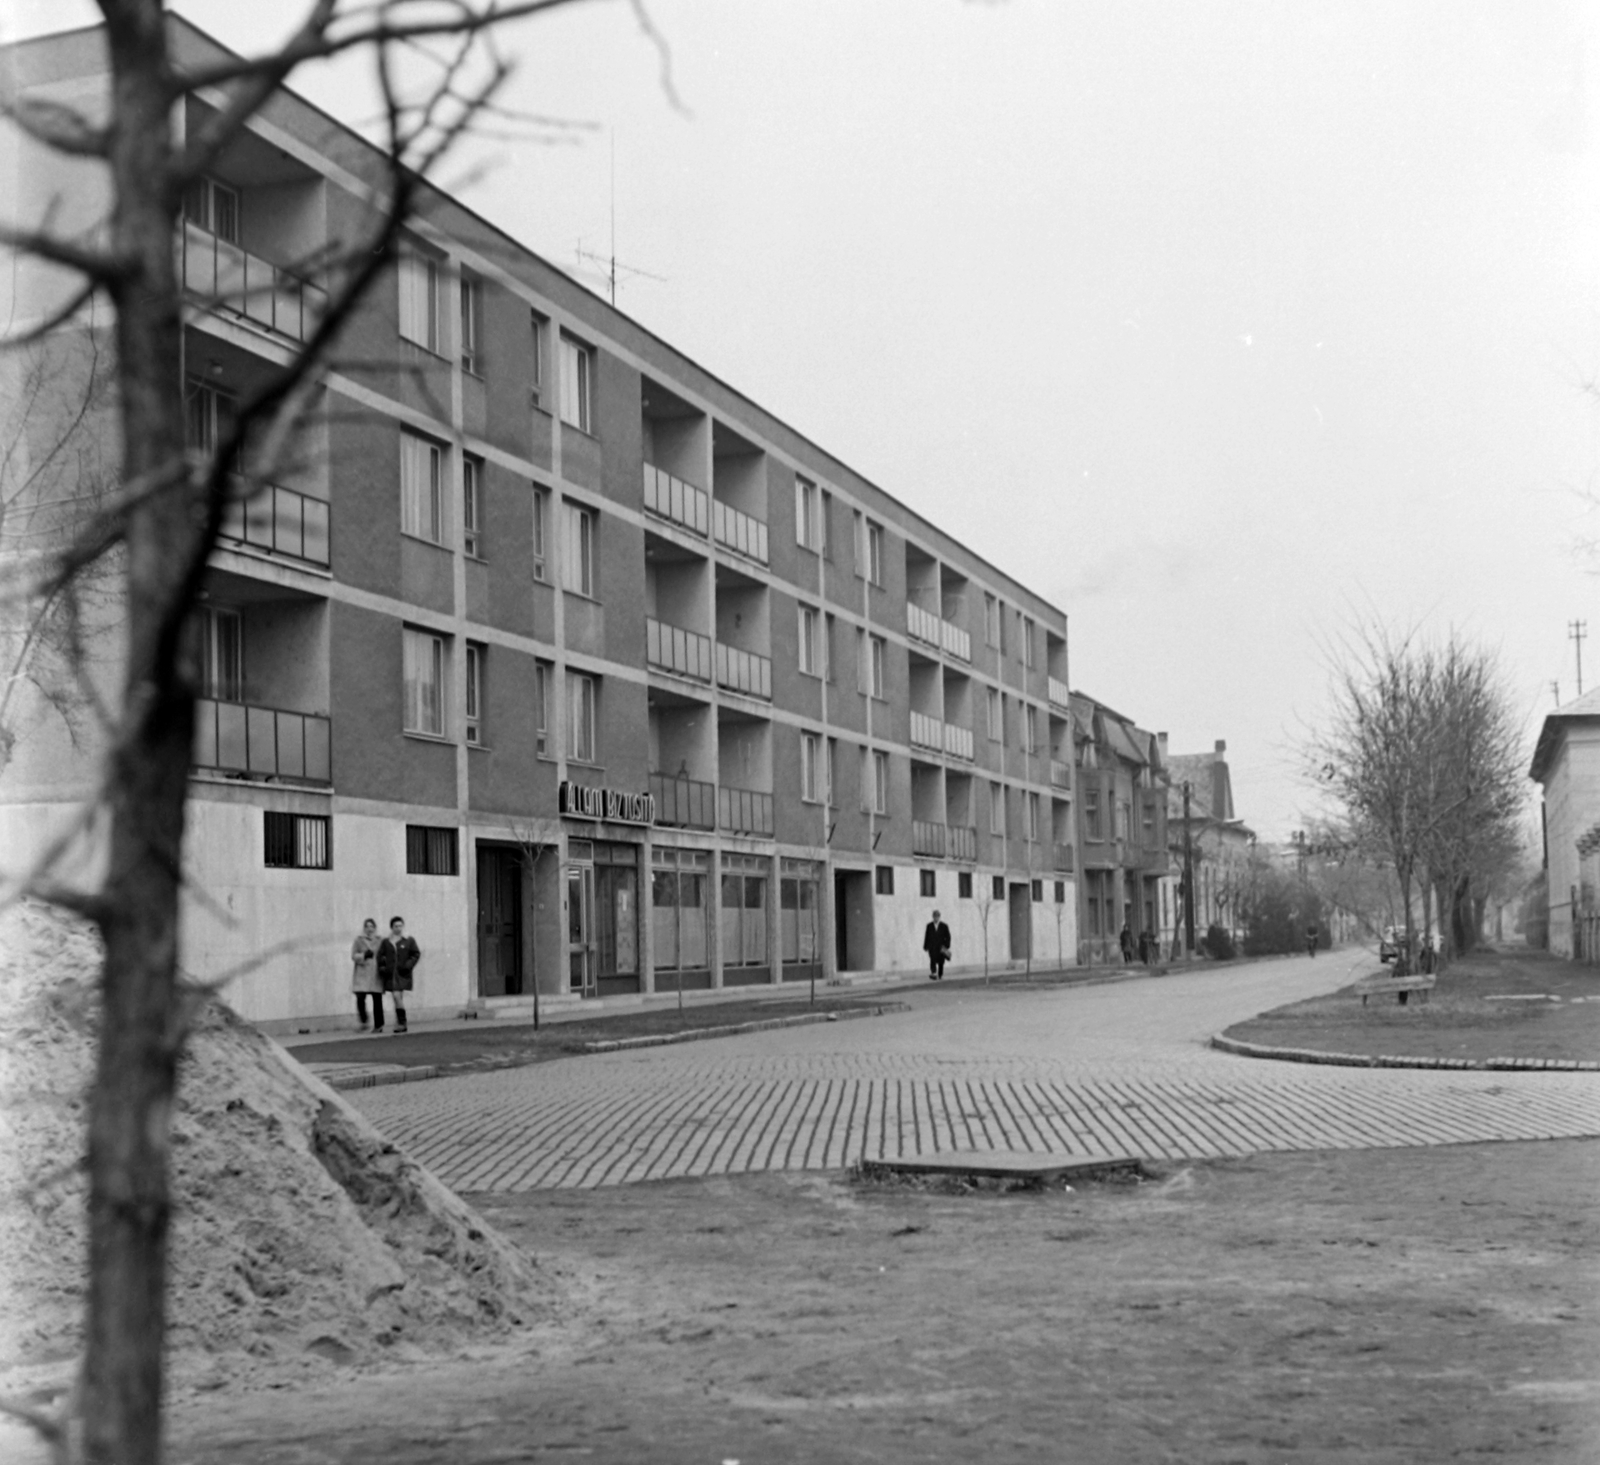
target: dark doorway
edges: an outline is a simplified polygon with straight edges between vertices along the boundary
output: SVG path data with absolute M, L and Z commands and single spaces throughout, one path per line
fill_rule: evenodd
M 478 994 L 483 997 L 518 995 L 522 993 L 522 862 L 519 850 L 479 843 L 477 849 Z
M 871 970 L 874 960 L 872 875 L 866 871 L 844 871 L 834 873 L 835 930 L 835 959 L 837 971 Z
M 1031 903 L 1030 887 L 1026 882 L 1010 884 L 1009 892 L 1010 960 L 1025 960 L 1030 956 L 1031 936 Z

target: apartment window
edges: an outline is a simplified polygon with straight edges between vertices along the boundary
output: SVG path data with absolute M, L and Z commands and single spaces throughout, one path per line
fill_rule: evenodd
M 888 812 L 889 766 L 889 754 L 876 750 L 873 754 L 873 783 L 874 801 L 873 812 L 885 816 Z
M 1098 788 L 1085 786 L 1082 791 L 1085 836 L 1097 840 L 1103 838 L 1101 817 L 1100 792 Z
M 437 443 L 404 430 L 401 434 L 401 488 L 402 528 L 404 533 L 436 543 L 442 541 L 442 520 L 440 492 L 442 449 Z
M 992 879 L 991 889 L 993 899 L 999 901 L 1005 900 L 1006 894 L 1004 877 L 996 874 Z
M 1156 812 L 1154 801 L 1146 800 L 1142 807 L 1142 834 L 1144 847 L 1153 848 L 1156 843 L 1155 834 Z
M 824 614 L 820 652 L 820 674 L 823 679 L 831 682 L 833 678 L 833 648 L 835 628 L 835 617 L 830 614 Z
M 990 782 L 990 832 L 994 835 L 1004 836 L 1006 832 L 1006 800 L 1004 786 L 997 782 Z
M 830 557 L 831 536 L 830 522 L 832 517 L 833 506 L 832 495 L 823 489 L 819 494 L 818 541 L 817 549 L 822 556 Z
M 818 675 L 820 671 L 817 644 L 818 611 L 802 605 L 798 611 L 798 671 L 808 675 Z
M 480 346 L 482 291 L 480 282 L 463 274 L 459 283 L 460 331 L 460 356 L 462 369 L 481 376 Z
M 1131 817 L 1131 805 L 1127 800 L 1117 799 L 1115 807 L 1115 838 L 1126 841 L 1130 837 Z
M 886 865 L 875 866 L 875 892 L 880 895 L 894 895 L 894 867 Z
M 531 381 L 530 385 L 532 406 L 541 407 L 546 376 L 545 364 L 549 330 L 548 321 L 536 311 L 530 311 L 532 358 Z
M 884 661 L 885 641 L 877 636 L 869 635 L 867 639 L 868 647 L 868 687 L 871 696 L 881 699 L 885 697 Z
M 546 550 L 550 509 L 550 496 L 547 490 L 535 487 L 532 496 L 532 571 L 534 579 L 542 581 L 548 580 L 546 560 Z
M 444 698 L 446 663 L 446 641 L 443 636 L 407 627 L 403 630 L 404 726 L 406 731 L 441 737 L 445 735 Z
M 801 734 L 801 797 L 804 802 L 819 802 L 820 748 L 821 739 L 815 734 Z
M 326 870 L 331 868 L 331 818 L 325 815 L 304 815 L 264 810 L 264 863 L 266 867 Z
M 837 739 L 827 738 L 824 743 L 823 750 L 824 760 L 822 774 L 824 799 L 829 807 L 836 806 L 836 789 L 835 774 L 837 747 Z
M 568 535 L 566 577 L 565 587 L 592 599 L 595 595 L 594 554 L 595 525 L 596 516 L 593 512 L 568 501 L 567 506 Z
M 882 526 L 869 519 L 863 519 L 863 555 L 862 564 L 865 578 L 875 585 L 881 585 L 883 581 L 882 572 L 883 566 L 884 538 Z
M 210 456 L 232 437 L 237 420 L 238 402 L 236 397 L 202 382 L 190 379 L 186 393 L 186 444 L 189 449 Z
M 562 422 L 586 433 L 592 433 L 592 402 L 593 352 L 591 348 L 563 333 L 561 341 L 560 415 Z
M 236 190 L 209 177 L 202 177 L 189 186 L 184 196 L 184 216 L 187 221 L 213 234 L 219 239 L 236 244 L 240 243 L 240 196 Z
M 973 895 L 973 878 L 970 871 L 960 871 L 958 875 L 958 899 L 971 899 Z
M 454 876 L 459 873 L 458 852 L 458 830 L 452 827 L 406 825 L 407 874 L 421 875 Z
M 819 523 L 819 492 L 815 484 L 797 476 L 795 482 L 795 503 L 796 541 L 799 546 L 816 551 L 821 549 L 821 535 Z
M 919 891 L 921 896 L 927 898 L 936 897 L 936 872 L 930 869 L 921 869 L 919 873 Z
M 986 640 L 988 645 L 1004 652 L 1004 627 L 1003 608 L 997 598 L 985 592 L 985 620 Z
M 568 757 L 576 761 L 592 763 L 596 761 L 596 680 L 590 676 L 569 672 L 567 680 L 567 692 L 569 713 Z
M 463 552 L 471 557 L 482 559 L 482 504 L 483 462 L 464 455 L 462 465 L 463 514 Z
M 1034 645 L 1035 633 L 1035 623 L 1031 618 L 1023 617 L 1021 625 L 1022 644 L 1021 648 L 1022 660 L 1025 667 L 1033 668 L 1035 655 Z
M 478 744 L 482 742 L 481 733 L 485 647 L 469 642 L 466 648 L 465 683 L 465 736 L 468 744 Z
M 199 690 L 202 697 L 221 701 L 240 702 L 243 697 L 243 648 L 242 619 L 237 611 L 204 604 L 198 609 L 197 634 L 199 665 Z
M 987 718 L 988 736 L 991 741 L 1002 742 L 1004 729 L 1003 698 L 1001 692 L 991 687 L 987 692 Z
M 1033 879 L 1030 883 L 1030 893 L 1032 902 L 1042 903 L 1043 899 L 1043 882 L 1039 879 Z
M 1037 841 L 1039 837 L 1040 811 L 1040 800 L 1038 794 L 1030 792 L 1027 796 L 1027 807 L 1028 825 L 1027 836 L 1030 841 Z
M 547 663 L 540 662 L 535 665 L 535 711 L 536 755 L 543 757 L 549 756 L 548 737 L 549 682 L 552 669 Z
M 399 331 L 402 338 L 437 354 L 439 347 L 438 306 L 438 266 L 431 258 L 407 251 L 399 259 Z
M 1038 751 L 1037 730 L 1037 709 L 1031 705 L 1026 705 L 1024 709 L 1024 750 L 1030 754 Z
M 1065 904 L 1065 882 L 1057 879 L 1054 883 L 1054 902 L 1058 905 Z M 1165 892 L 1163 886 L 1163 900 L 1165 900 Z

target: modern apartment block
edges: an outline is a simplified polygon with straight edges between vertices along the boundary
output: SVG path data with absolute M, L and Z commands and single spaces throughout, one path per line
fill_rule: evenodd
M 416 1009 L 737 987 L 918 969 L 923 925 L 937 907 L 953 930 L 955 967 L 1072 963 L 1079 947 L 1066 615 L 453 199 L 433 193 L 407 237 L 401 262 L 345 329 L 300 453 L 231 517 L 212 563 L 197 626 L 204 664 L 189 826 L 190 861 L 205 895 L 186 910 L 185 965 L 211 977 L 271 954 L 230 986 L 237 1007 L 259 1021 L 326 1019 L 350 1011 L 348 947 L 363 918 L 403 914 L 422 947 Z M 291 93 L 277 95 L 189 197 L 176 241 L 190 302 L 180 373 L 197 447 L 216 441 L 240 397 L 310 329 L 325 296 L 299 263 L 360 236 L 381 158 L 354 134 Z M 82 99 L 104 82 L 99 33 L 85 30 L 18 46 L 11 57 L 24 84 Z M 9 827 L 34 839 L 60 817 L 83 772 L 58 764 L 6 800 Z M 186 22 L 171 21 L 184 58 L 226 54 Z M 185 124 L 200 123 L 212 99 L 191 99 Z

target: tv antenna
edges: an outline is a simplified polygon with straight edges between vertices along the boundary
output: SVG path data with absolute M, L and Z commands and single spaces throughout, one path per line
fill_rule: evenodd
M 665 277 L 635 267 L 619 264 L 616 255 L 615 156 L 615 128 L 610 131 L 610 247 L 608 255 L 601 255 L 586 249 L 581 237 L 577 243 L 576 254 L 577 259 L 602 266 L 608 282 L 610 303 L 615 308 L 619 269 L 626 276 L 664 281 Z
M 1580 698 L 1583 693 L 1581 652 L 1582 642 L 1586 637 L 1586 621 L 1574 620 L 1569 623 L 1568 637 L 1575 642 L 1576 650 L 1576 668 L 1577 694 Z

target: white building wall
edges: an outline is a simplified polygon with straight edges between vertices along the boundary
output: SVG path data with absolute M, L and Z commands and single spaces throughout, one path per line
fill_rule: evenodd
M 957 869 L 937 866 L 935 896 L 920 895 L 919 866 L 895 866 L 895 895 L 874 895 L 875 970 L 887 972 L 926 972 L 927 958 L 923 948 L 924 931 L 936 909 L 950 929 L 952 954 L 947 971 L 982 970 L 985 958 L 983 908 L 997 870 L 972 870 L 973 897 L 959 898 Z M 1058 923 L 1054 899 L 1055 877 L 1046 877 L 1043 884 L 1044 900 L 1030 904 L 1034 968 L 1038 970 L 1077 965 L 1076 882 L 1064 880 L 1064 902 Z M 1010 917 L 1006 899 L 990 901 L 987 926 L 989 970 L 1023 969 L 1024 961 L 1010 961 Z

